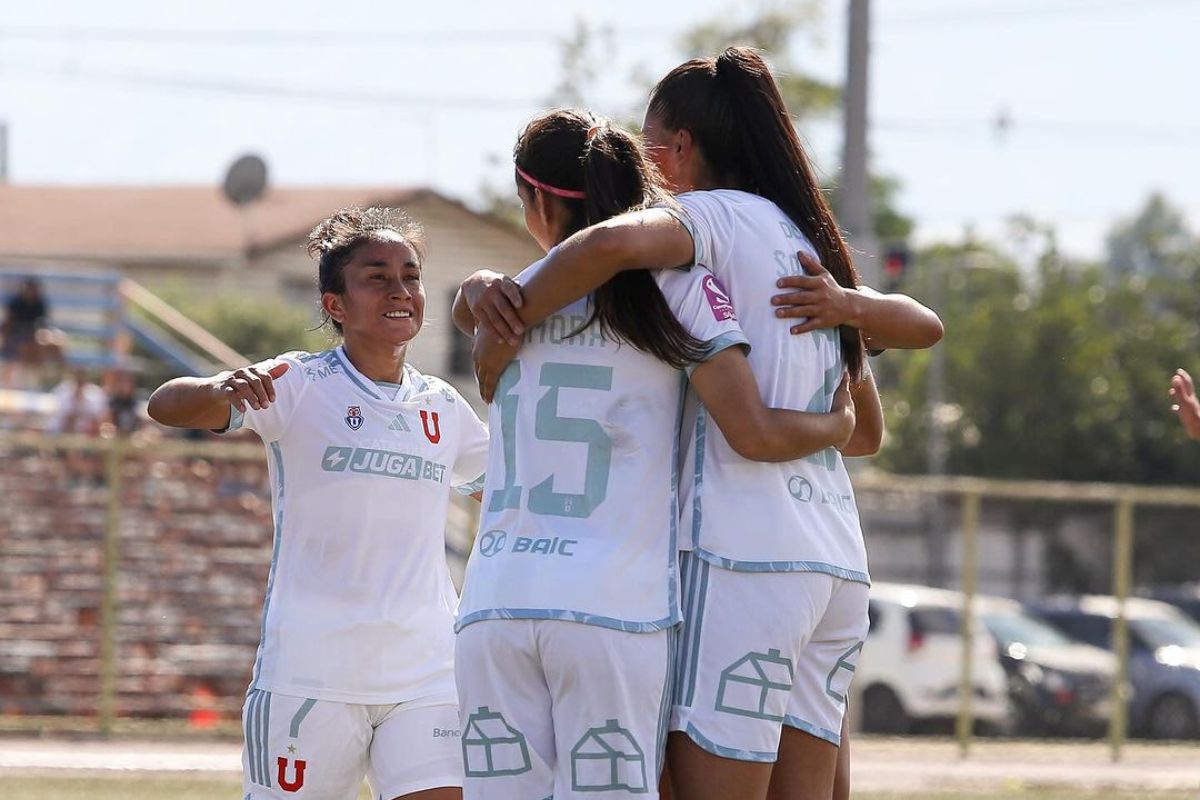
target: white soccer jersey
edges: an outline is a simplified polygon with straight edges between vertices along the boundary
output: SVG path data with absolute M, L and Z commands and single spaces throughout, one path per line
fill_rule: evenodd
M 276 401 L 264 410 L 234 411 L 230 426 L 255 430 L 267 446 L 275 519 L 274 546 L 252 688 L 305 698 L 360 704 L 397 703 L 453 690 L 453 621 L 457 599 L 446 565 L 444 536 L 450 488 L 477 491 L 486 465 L 487 430 L 466 401 L 448 383 L 407 366 L 400 391 L 393 400 L 353 367 L 342 347 L 319 354 L 291 353 L 278 357 L 291 368 L 274 382 Z
M 561 619 L 635 632 L 664 629 L 680 621 L 677 573 L 677 486 L 678 440 L 686 378 L 683 373 L 630 346 L 604 337 L 596 323 L 571 336 L 588 318 L 586 298 L 564 308 L 527 333 L 519 355 L 502 376 L 490 412 L 492 442 L 479 533 L 468 564 L 459 616 L 459 628 L 484 619 Z M 722 291 L 707 269 L 661 272 L 657 279 L 668 304 L 687 330 L 708 345 L 708 355 L 746 341 Z
M 686 454 L 681 491 L 684 549 L 694 549 L 700 558 L 724 568 L 751 571 L 816 571 L 869 584 L 866 556 L 853 489 L 840 454 L 833 447 L 800 460 L 776 463 L 751 462 L 737 455 L 693 397 L 685 414 Z M 752 346 L 749 358 L 766 406 L 827 413 L 845 368 L 836 330 L 822 330 L 797 336 L 790 333 L 790 320 L 779 320 L 771 303 L 778 277 L 803 273 L 795 254 L 801 249 L 816 254 L 809 241 L 775 204 L 756 195 L 730 190 L 687 193 L 679 197 L 696 246 L 695 263 L 709 268 L 726 288 Z

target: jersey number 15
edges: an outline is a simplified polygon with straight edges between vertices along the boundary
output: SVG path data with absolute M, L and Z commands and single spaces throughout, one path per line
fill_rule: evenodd
M 550 475 L 529 490 L 527 508 L 532 513 L 548 516 L 586 518 L 603 502 L 606 496 L 610 473 L 612 442 L 604 428 L 595 420 L 558 416 L 559 389 L 566 388 L 611 391 L 613 371 L 611 367 L 550 362 L 543 364 L 539 376 L 540 385 L 548 388 L 536 405 L 534 435 L 539 441 L 581 443 L 587 445 L 584 491 L 580 493 L 554 492 L 554 474 Z M 513 362 L 498 382 L 496 401 L 500 408 L 504 465 L 504 485 L 492 492 L 488 502 L 488 512 L 520 508 L 524 488 L 516 483 L 515 467 L 517 440 L 516 430 L 520 397 L 514 390 L 520 379 L 520 362 Z

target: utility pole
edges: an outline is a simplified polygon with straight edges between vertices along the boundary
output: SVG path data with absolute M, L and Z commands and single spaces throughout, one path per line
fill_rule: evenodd
M 8 183 L 8 126 L 6 122 L 0 120 L 0 185 Z
M 844 149 L 843 154 L 840 220 L 849 237 L 851 245 L 857 252 L 856 266 L 865 284 L 878 287 L 881 279 L 876 242 L 872 233 L 868 170 L 868 93 L 870 13 L 870 0 L 848 0 L 847 70 L 844 97 Z

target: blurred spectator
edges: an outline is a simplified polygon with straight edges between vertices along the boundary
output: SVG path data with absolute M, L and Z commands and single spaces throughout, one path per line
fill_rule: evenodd
M 45 326 L 48 315 L 48 306 L 42 294 L 40 283 L 34 277 L 22 281 L 19 291 L 8 300 L 2 329 L 3 335 L 2 352 L 5 363 L 4 385 L 11 385 L 13 369 L 16 364 L 32 364 L 36 357 L 36 335 L 39 329 Z
M 89 380 L 85 370 L 77 369 L 53 391 L 57 401 L 57 409 L 47 428 L 48 432 L 55 433 L 96 435 L 109 413 L 109 399 L 102 387 Z
M 120 434 L 127 435 L 137 430 L 141 422 L 136 394 L 136 384 L 133 373 L 124 369 L 118 369 L 108 375 L 108 420 Z
M 62 331 L 49 326 L 49 306 L 37 278 L 28 278 L 22 282 L 20 290 L 7 301 L 3 323 L 0 327 L 0 355 L 3 361 L 3 373 L 0 377 L 0 387 L 12 387 L 17 380 L 22 384 L 21 388 L 28 388 L 35 383 L 38 376 L 35 370 L 43 365 L 51 365 L 61 370 L 65 365 L 66 338 Z
M 1193 379 L 1187 371 L 1181 368 L 1177 370 L 1171 381 L 1169 394 L 1173 402 L 1171 409 L 1178 416 L 1187 435 L 1193 439 L 1200 440 L 1200 400 L 1198 400 Z

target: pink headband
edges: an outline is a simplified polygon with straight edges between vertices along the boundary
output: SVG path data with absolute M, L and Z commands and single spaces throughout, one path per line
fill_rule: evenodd
M 582 191 L 558 188 L 539 181 L 535 179 L 519 167 L 514 165 L 517 174 L 531 185 L 542 190 L 550 194 L 565 198 L 576 199 L 584 199 L 587 195 Z

